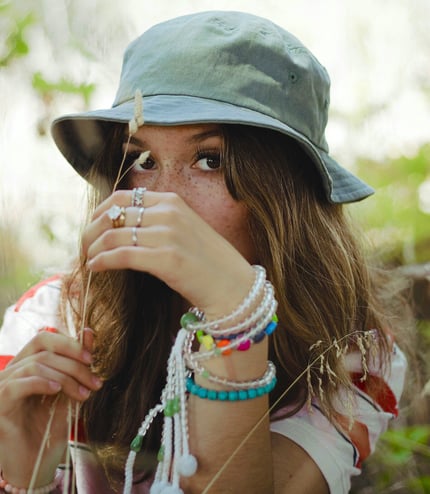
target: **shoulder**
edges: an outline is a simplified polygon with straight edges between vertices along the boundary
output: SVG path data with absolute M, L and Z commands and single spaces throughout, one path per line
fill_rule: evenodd
M 6 310 L 3 323 L 0 332 L 0 356 L 16 355 L 27 342 L 39 331 L 44 328 L 55 328 L 60 331 L 62 326 L 60 315 L 61 275 L 56 275 L 44 280 L 32 287 L 23 294 L 17 302 Z

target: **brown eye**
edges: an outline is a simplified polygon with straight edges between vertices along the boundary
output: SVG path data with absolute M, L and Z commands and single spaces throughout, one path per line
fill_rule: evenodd
M 197 163 L 197 167 L 203 170 L 218 170 L 221 166 L 221 159 L 219 153 L 207 153 L 199 153 Z

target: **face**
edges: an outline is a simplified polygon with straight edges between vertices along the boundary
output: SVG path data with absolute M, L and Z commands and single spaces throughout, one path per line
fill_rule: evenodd
M 130 187 L 145 187 L 149 190 L 160 192 L 175 192 L 204 220 L 235 247 L 249 262 L 255 263 L 255 254 L 250 239 L 247 221 L 247 211 L 244 205 L 234 200 L 227 190 L 224 179 L 221 160 L 223 141 L 221 129 L 218 125 L 190 125 L 165 127 L 144 125 L 132 136 L 127 149 L 127 157 L 125 168 L 132 167 L 128 173 Z M 150 150 L 150 155 L 144 163 L 132 165 L 141 153 Z

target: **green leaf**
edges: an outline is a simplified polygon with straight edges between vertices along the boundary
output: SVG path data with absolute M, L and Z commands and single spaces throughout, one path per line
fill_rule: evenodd
M 45 79 L 41 72 L 37 72 L 33 74 L 32 84 L 33 88 L 43 96 L 51 95 L 50 93 L 56 92 L 81 95 L 84 100 L 86 106 L 88 106 L 92 95 L 96 87 L 95 84 L 84 84 L 86 83 L 77 84 L 69 79 L 63 78 L 56 82 L 50 82 Z

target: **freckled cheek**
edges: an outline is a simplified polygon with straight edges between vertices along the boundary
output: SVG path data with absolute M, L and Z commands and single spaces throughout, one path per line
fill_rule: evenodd
M 251 240 L 247 218 L 248 218 L 247 212 L 245 208 L 231 199 L 230 195 L 223 200 L 218 197 L 216 201 L 212 201 L 206 197 L 204 207 L 196 208 L 196 212 L 213 228 L 228 241 L 250 262 L 254 263 L 256 258 L 253 244 Z

